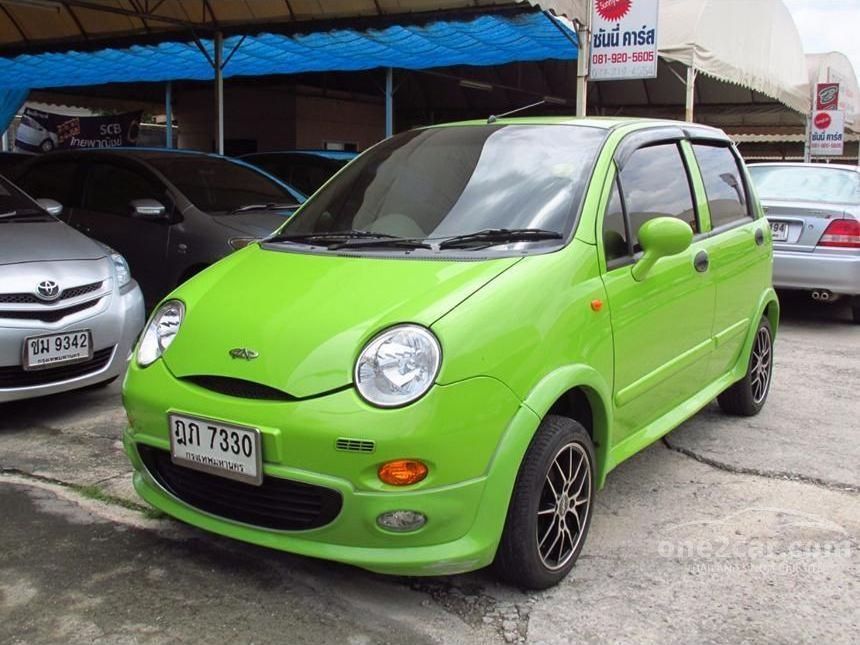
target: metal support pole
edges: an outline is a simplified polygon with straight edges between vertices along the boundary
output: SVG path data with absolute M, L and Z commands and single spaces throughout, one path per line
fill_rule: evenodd
M 585 23 L 577 21 L 577 36 L 579 47 L 577 58 L 576 106 L 576 116 L 581 117 L 586 116 L 587 110 L 588 70 L 589 70 L 590 50 L 591 19 L 592 11 L 592 0 L 588 0 L 586 9 L 587 14 Z
M 9 151 L 9 135 L 8 130 L 3 132 L 2 137 L 2 150 L 5 151 Z
M 166 132 L 165 142 L 166 148 L 170 149 L 173 148 L 173 133 L 172 129 L 173 119 L 172 90 L 172 81 L 167 81 L 165 89 L 165 110 Z
M 687 68 L 686 79 L 686 90 L 685 113 L 685 121 L 692 123 L 694 120 L 695 85 L 697 74 L 697 70 L 691 66 Z
M 394 93 L 393 84 L 393 69 L 389 67 L 386 69 L 385 92 L 385 138 L 390 138 L 393 134 L 393 126 L 394 110 L 393 97 Z
M 219 155 L 224 155 L 224 130 L 223 97 L 223 35 L 220 31 L 215 33 L 214 42 L 215 99 L 215 150 Z
M 806 118 L 806 124 L 804 146 L 803 161 L 808 164 L 811 160 L 811 134 L 812 126 L 811 128 L 812 119 L 811 114 L 808 114 Z

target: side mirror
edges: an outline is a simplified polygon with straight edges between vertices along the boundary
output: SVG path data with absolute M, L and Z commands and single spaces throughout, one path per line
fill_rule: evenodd
M 160 202 L 154 199 L 145 198 L 143 199 L 132 200 L 129 205 L 131 210 L 132 217 L 141 219 L 154 220 L 159 220 L 164 218 L 166 213 L 166 207 Z
M 62 213 L 63 209 L 63 205 L 55 200 L 48 198 L 40 198 L 36 200 L 39 205 L 46 211 L 51 215 L 58 216 Z
M 692 242 L 693 232 L 689 224 L 679 219 L 671 217 L 658 217 L 645 222 L 638 231 L 638 238 L 644 252 L 642 256 L 632 268 L 632 275 L 636 281 L 642 281 L 657 261 L 662 258 L 678 254 L 688 249 Z

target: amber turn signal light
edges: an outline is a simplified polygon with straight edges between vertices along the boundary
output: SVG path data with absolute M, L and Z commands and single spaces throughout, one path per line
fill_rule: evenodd
M 408 459 L 400 459 L 387 462 L 379 467 L 378 472 L 379 479 L 384 483 L 396 486 L 402 486 L 414 484 L 423 480 L 426 476 L 428 472 L 427 466 L 420 461 Z

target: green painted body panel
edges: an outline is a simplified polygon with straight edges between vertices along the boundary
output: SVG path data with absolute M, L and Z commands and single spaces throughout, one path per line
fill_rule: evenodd
M 744 376 L 757 321 L 766 314 L 776 331 L 778 304 L 771 283 L 770 233 L 757 202 L 755 218 L 729 230 L 712 232 L 703 184 L 689 146 L 684 145 L 703 231 L 682 252 L 658 259 L 639 281 L 634 276 L 633 263 L 607 271 L 600 232 L 614 174 L 613 151 L 628 133 L 663 122 L 590 119 L 507 119 L 499 122 L 556 125 L 572 122 L 607 129 L 607 140 L 596 162 L 572 240 L 555 252 L 469 261 L 467 251 L 458 258 L 420 261 L 403 257 L 358 257 L 274 251 L 253 245 L 208 269 L 170 295 L 186 303 L 187 314 L 179 334 L 162 359 L 143 369 L 132 360 L 123 388 L 129 423 L 123 442 L 135 469 L 134 486 L 147 502 L 195 526 L 256 544 L 344 562 L 387 573 L 430 575 L 473 570 L 493 561 L 517 471 L 542 418 L 572 388 L 584 393 L 590 406 L 599 487 L 614 467 L 668 432 Z M 195 510 L 161 489 L 142 465 L 136 447 L 141 444 L 169 450 L 167 415 L 171 410 L 261 429 L 264 474 L 333 488 L 343 495 L 343 508 L 335 521 L 309 531 L 274 531 L 242 524 Z M 442 365 L 435 384 L 420 400 L 399 409 L 379 409 L 363 401 L 352 386 L 354 362 L 367 341 L 381 330 L 403 322 L 432 328 L 442 347 Z M 182 379 L 194 375 L 226 376 L 266 384 L 303 400 L 260 401 L 217 394 Z M 427 479 L 402 489 L 384 484 L 376 476 L 378 465 L 395 458 L 419 458 L 430 467 Z M 425 527 L 410 533 L 391 533 L 375 524 L 379 513 L 400 509 L 418 510 L 429 518 Z M 374 452 L 352 453 L 335 450 L 339 437 L 374 441 Z M 227 354 L 232 347 L 249 347 L 261 353 L 257 361 L 236 361 Z M 710 254 L 710 270 L 700 273 L 692 265 L 701 250 Z M 763 232 L 765 244 L 755 244 L 756 229 Z

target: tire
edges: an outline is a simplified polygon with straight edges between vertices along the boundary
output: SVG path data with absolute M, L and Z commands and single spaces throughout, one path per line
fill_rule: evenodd
M 50 138 L 42 141 L 39 147 L 42 152 L 51 152 L 55 147 L 53 142 Z
M 723 411 L 729 414 L 741 416 L 756 416 L 765 405 L 772 380 L 773 362 L 773 338 L 771 326 L 767 318 L 763 316 L 759 324 L 751 352 L 747 371 L 743 379 L 734 384 L 718 396 L 718 402 Z
M 540 590 L 553 586 L 566 577 L 576 562 L 588 534 L 593 509 L 595 464 L 593 443 L 587 431 L 578 423 L 566 417 L 549 415 L 542 422 L 531 443 L 520 467 L 511 497 L 504 529 L 494 564 L 497 576 L 511 584 L 526 589 Z M 559 488 L 565 486 L 569 493 L 562 497 Z

